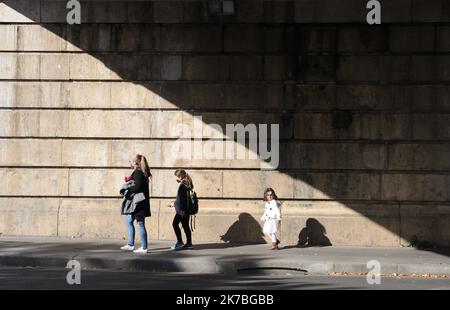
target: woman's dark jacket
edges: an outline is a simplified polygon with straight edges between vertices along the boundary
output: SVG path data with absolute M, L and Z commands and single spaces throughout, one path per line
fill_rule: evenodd
M 175 209 L 177 214 L 181 214 L 180 210 L 187 214 L 188 208 L 188 193 L 189 189 L 187 185 L 183 182 L 179 185 L 179 186 L 175 203 Z
M 138 203 L 135 210 L 133 214 L 138 217 L 150 217 L 151 215 L 150 207 L 149 190 L 149 180 L 144 174 L 141 169 L 137 168 L 132 172 L 132 178 L 135 182 L 134 186 L 130 188 L 129 193 L 136 193 L 143 192 L 145 197 L 143 201 Z

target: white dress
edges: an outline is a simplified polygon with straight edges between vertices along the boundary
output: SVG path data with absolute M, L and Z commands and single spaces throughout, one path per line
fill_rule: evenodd
M 278 228 L 278 221 L 281 220 L 281 216 L 280 211 L 278 204 L 275 200 L 270 200 L 272 201 L 266 201 L 265 204 L 265 211 L 261 219 L 263 222 L 264 220 L 263 232 L 268 235 L 276 233 Z

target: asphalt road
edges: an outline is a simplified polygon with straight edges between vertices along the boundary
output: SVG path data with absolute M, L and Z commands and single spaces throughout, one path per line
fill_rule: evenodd
M 273 289 L 307 290 L 342 289 L 346 290 L 359 289 L 367 289 L 384 290 L 388 289 L 401 290 L 415 290 L 419 289 L 436 290 L 450 290 L 450 279 L 382 277 L 381 284 L 368 284 L 365 276 L 312 276 L 299 273 L 273 274 L 248 274 L 234 275 L 212 274 L 165 273 L 143 272 L 137 272 L 101 270 L 81 270 L 80 277 L 81 284 L 68 285 L 66 278 L 70 269 L 58 268 L 32 268 L 0 267 L 0 289 L 31 289 L 35 290 L 46 289 L 129 289 L 162 290 L 210 289 L 218 290 Z

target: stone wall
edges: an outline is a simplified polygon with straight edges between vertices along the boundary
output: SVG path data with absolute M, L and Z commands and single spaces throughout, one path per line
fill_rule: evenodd
M 118 190 L 125 175 L 129 174 L 128 162 L 136 151 L 147 156 L 154 175 L 151 191 L 153 215 L 148 224 L 151 239 L 174 239 L 171 225 L 172 211 L 165 206 L 177 193 L 172 171 L 181 166 L 191 174 L 201 199 L 194 241 L 264 241 L 258 221 L 262 211 L 262 194 L 265 187 L 273 187 L 283 203 L 282 242 L 295 244 L 308 233 L 312 244 L 327 240 L 334 245 L 396 246 L 408 244 L 413 237 L 439 245 L 450 246 L 450 31 L 450 2 L 443 0 L 382 0 L 382 25 L 370 26 L 366 23 L 366 1 L 355 0 L 235 1 L 235 15 L 209 14 L 207 1 L 82 1 L 82 25 L 66 25 L 66 1 L 13 0 L 0 4 L 0 235 L 66 236 L 104 238 L 124 238 L 126 231 L 119 210 Z M 183 160 L 174 149 L 194 142 L 181 131 L 181 123 L 192 129 L 194 115 L 201 115 L 204 122 L 203 138 L 219 136 L 205 124 L 249 123 L 280 123 L 280 166 L 274 171 L 260 171 L 260 160 Z M 237 148 L 246 148 L 231 140 Z

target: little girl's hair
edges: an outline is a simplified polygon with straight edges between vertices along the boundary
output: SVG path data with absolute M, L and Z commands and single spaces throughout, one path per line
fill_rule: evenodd
M 266 188 L 264 192 L 264 195 L 263 200 L 266 201 L 267 201 L 267 197 L 266 199 L 268 193 L 271 192 L 272 192 L 273 196 L 274 201 L 275 200 L 278 200 L 278 198 L 275 192 L 272 188 Z

